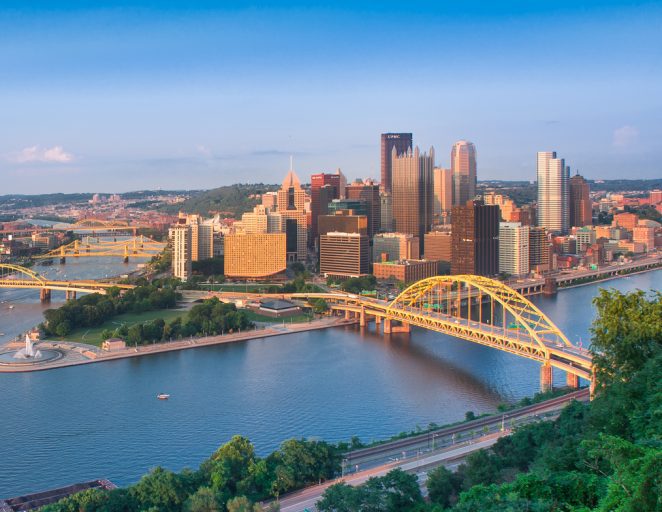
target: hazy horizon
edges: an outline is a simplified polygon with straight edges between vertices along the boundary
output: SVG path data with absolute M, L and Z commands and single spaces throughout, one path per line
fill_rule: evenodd
M 401 2 L 271 2 L 268 7 L 241 1 L 216 8 L 213 2 L 108 2 L 100 9 L 92 2 L 25 2 L 6 0 L 0 8 L 0 195 L 63 192 L 208 189 L 240 182 L 280 183 L 288 170 L 290 154 L 302 183 L 313 173 L 342 170 L 348 178 L 379 177 L 379 137 L 382 132 L 413 132 L 414 143 L 424 149 L 434 145 L 439 166 L 449 166 L 450 149 L 455 140 L 466 139 L 477 144 L 479 180 L 535 180 L 536 151 L 553 150 L 588 179 L 644 179 L 662 176 L 662 113 L 660 39 L 662 8 L 657 2 L 526 2 L 522 1 L 446 3 L 427 1 Z

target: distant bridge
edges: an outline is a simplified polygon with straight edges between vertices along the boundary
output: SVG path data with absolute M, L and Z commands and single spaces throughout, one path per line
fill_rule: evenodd
M 150 229 L 150 224 L 132 223 L 121 220 L 106 220 L 102 219 L 86 218 L 78 221 L 72 224 L 67 224 L 60 226 L 54 226 L 50 227 L 42 226 L 32 226 L 24 228 L 20 228 L 0 230 L 0 234 L 14 234 L 23 233 L 28 234 L 38 232 L 61 231 L 96 232 L 94 233 L 128 232 L 132 232 L 134 237 L 137 235 L 137 231 L 141 229 Z
M 64 291 L 67 299 L 75 299 L 77 293 L 97 293 L 105 295 L 110 288 L 129 289 L 135 288 L 135 285 L 101 282 L 90 280 L 74 280 L 68 281 L 50 280 L 29 269 L 20 266 L 0 263 L 0 288 L 39 289 L 41 301 L 50 301 L 51 290 Z
M 291 298 L 307 300 L 323 299 L 332 310 L 344 312 L 347 318 L 358 317 L 362 327 L 374 319 L 378 330 L 382 324 L 384 333 L 401 331 L 408 332 L 413 325 L 463 339 L 537 361 L 541 363 L 540 381 L 542 391 L 552 387 L 552 368 L 556 367 L 566 372 L 568 386 L 578 387 L 579 378 L 588 379 L 593 384 L 593 370 L 591 356 L 588 351 L 574 346 L 557 326 L 541 311 L 520 293 L 496 280 L 472 275 L 451 275 L 434 277 L 420 281 L 407 288 L 392 303 L 345 293 L 308 293 L 292 294 Z
M 65 263 L 68 256 L 75 257 L 122 257 L 124 262 L 128 262 L 130 256 L 137 258 L 150 258 L 154 256 L 164 249 L 166 245 L 165 243 L 157 242 L 147 237 L 140 235 L 127 240 L 113 241 L 103 241 L 89 236 L 85 237 L 82 241 L 76 240 L 70 243 L 59 247 L 41 255 L 33 256 L 36 259 L 59 259 L 60 263 Z

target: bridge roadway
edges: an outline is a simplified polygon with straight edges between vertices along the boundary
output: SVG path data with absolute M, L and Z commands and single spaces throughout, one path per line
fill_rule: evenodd
M 541 389 L 546 390 L 552 387 L 552 366 L 567 373 L 567 385 L 578 388 L 578 377 L 593 382 L 591 354 L 586 350 L 572 345 L 561 331 L 539 310 L 520 294 L 498 282 L 476 276 L 439 276 L 415 284 L 390 303 L 377 299 L 342 293 L 314 293 L 292 294 L 290 298 L 305 300 L 324 300 L 333 311 L 344 312 L 347 318 L 358 317 L 360 325 L 364 326 L 373 319 L 378 330 L 382 324 L 385 334 L 401 331 L 408 332 L 413 325 L 488 346 L 542 363 L 541 372 Z M 485 319 L 484 311 L 479 311 L 476 317 L 472 317 L 471 309 L 481 309 L 486 300 L 490 300 L 491 318 Z M 458 292 L 451 289 L 452 283 L 477 283 L 478 287 Z M 494 319 L 494 310 L 498 304 L 503 310 L 503 317 Z M 434 291 L 435 303 L 424 302 L 426 294 Z M 446 311 L 432 309 L 431 304 L 444 307 Z
M 303 512 L 307 509 L 313 510 L 327 488 L 339 482 L 354 486 L 363 485 L 369 478 L 383 476 L 393 469 L 399 468 L 406 472 L 423 475 L 423 471 L 442 465 L 451 468 L 456 467 L 472 452 L 492 446 L 502 437 L 508 435 L 514 426 L 538 421 L 546 414 L 556 415 L 568 403 L 573 400 L 584 401 L 588 399 L 588 390 L 585 389 L 526 407 L 516 409 L 502 415 L 494 415 L 410 438 L 389 442 L 373 447 L 346 453 L 343 460 L 343 473 L 340 478 L 300 490 L 282 497 L 279 502 L 281 512 Z M 367 454 L 389 454 L 388 459 L 384 458 L 365 460 Z M 483 430 L 479 435 L 468 438 L 469 432 L 486 427 L 488 431 Z M 432 435 L 441 440 L 436 446 L 428 444 Z M 504 418 L 509 422 L 504 426 Z
M 135 285 L 104 282 L 89 280 L 75 280 L 67 281 L 49 280 L 29 269 L 15 265 L 7 264 L 0 264 L 0 288 L 39 289 L 41 301 L 49 301 L 51 290 L 64 291 L 67 299 L 76 298 L 76 293 L 97 293 L 105 295 L 110 288 L 129 289 L 135 288 Z

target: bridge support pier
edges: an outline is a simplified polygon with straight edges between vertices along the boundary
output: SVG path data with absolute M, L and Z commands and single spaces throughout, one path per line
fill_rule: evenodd
M 65 291 L 65 299 L 68 300 L 76 300 L 76 291 L 71 290 L 69 291 Z
M 50 302 L 51 298 L 51 290 L 46 288 L 41 288 L 40 291 L 40 300 L 42 303 L 46 302 Z
M 391 334 L 392 330 L 391 320 L 387 318 L 384 318 L 384 334 Z
M 66 263 L 66 258 L 65 256 L 61 256 L 59 261 L 61 265 Z
M 349 310 L 345 310 L 345 320 L 350 320 L 351 318 L 351 311 Z
M 541 366 L 540 373 L 540 388 L 541 392 L 545 392 L 552 389 L 553 382 L 553 378 L 552 367 L 550 363 L 546 362 Z
M 575 389 L 579 388 L 579 377 L 576 375 L 569 373 L 567 373 L 566 378 L 566 383 L 567 387 Z
M 359 315 L 359 323 L 360 327 L 365 327 L 366 325 L 366 317 L 365 310 L 363 307 Z

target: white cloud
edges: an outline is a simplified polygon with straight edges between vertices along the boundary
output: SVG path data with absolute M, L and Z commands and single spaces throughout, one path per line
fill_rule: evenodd
M 71 163 L 74 159 L 74 155 L 65 151 L 62 146 L 54 146 L 50 148 L 42 148 L 36 145 L 28 147 L 11 156 L 10 160 L 17 163 Z
M 637 128 L 629 125 L 625 125 L 613 131 L 613 146 L 617 148 L 622 149 L 630 147 L 634 145 L 638 141 L 639 132 Z
M 199 145 L 196 145 L 196 151 L 206 157 L 209 158 L 213 155 L 210 149 L 205 146 L 201 144 L 197 144 Z

